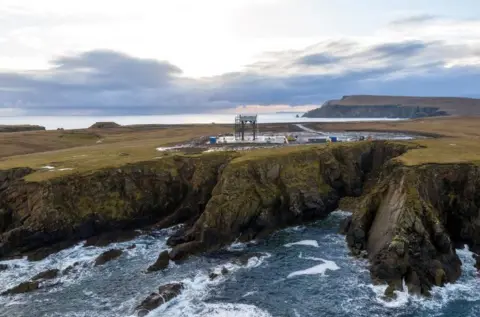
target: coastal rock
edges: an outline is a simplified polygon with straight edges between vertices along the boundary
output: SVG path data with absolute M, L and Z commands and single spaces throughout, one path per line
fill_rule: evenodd
M 234 263 L 244 266 L 246 266 L 251 258 L 259 258 L 265 255 L 261 253 L 247 253 L 239 256 L 238 258 L 234 260 Z
M 24 282 L 11 289 L 8 290 L 2 293 L 2 295 L 12 295 L 26 293 L 32 292 L 39 289 L 40 287 L 40 282 L 38 281 L 30 281 L 28 282 Z
M 183 283 L 170 283 L 160 287 L 157 293 L 152 293 L 136 308 L 137 316 L 142 317 L 147 315 L 151 311 L 157 308 L 167 302 L 178 296 L 181 292 L 184 287 Z
M 85 243 L 84 247 L 92 246 L 103 247 L 108 246 L 109 244 L 129 241 L 134 239 L 139 235 L 138 231 L 131 230 L 129 231 L 119 231 L 109 232 L 96 236 L 88 238 Z
M 71 272 L 75 272 L 76 270 L 75 268 L 79 266 L 80 264 L 80 262 L 75 262 L 75 263 L 69 266 L 62 271 L 63 276 L 64 275 L 67 275 L 71 273 Z
M 105 252 L 96 258 L 95 263 L 94 265 L 97 266 L 103 265 L 106 263 L 119 257 L 122 255 L 123 251 L 118 249 L 113 249 Z
M 168 267 L 169 263 L 170 260 L 168 251 L 165 251 L 161 252 L 155 263 L 148 268 L 147 271 L 149 272 L 153 272 L 166 269 Z
M 412 293 L 420 293 L 428 296 L 432 286 L 442 286 L 446 283 L 454 283 L 461 275 L 461 262 L 456 253 L 455 246 L 459 244 L 467 244 L 473 249 L 480 244 L 478 233 L 480 229 L 480 166 L 467 164 L 455 165 L 437 165 L 415 166 L 391 165 L 382 172 L 376 185 L 370 189 L 353 215 L 347 231 L 347 242 L 354 255 L 366 251 L 371 265 L 370 270 L 373 279 L 392 285 L 404 280 Z
M 184 229 L 181 234 L 168 242 L 174 246 L 170 254 L 172 259 L 185 259 L 188 255 L 211 250 L 215 250 L 237 239 L 244 241 L 261 238 L 280 228 L 323 218 L 337 208 L 339 200 L 342 196 L 359 196 L 362 192 L 363 181 L 369 173 L 377 169 L 390 159 L 406 151 L 404 146 L 374 142 L 372 143 L 360 143 L 326 149 L 313 148 L 290 152 L 284 155 L 275 154 L 253 159 L 237 159 L 226 166 L 202 215 L 189 229 Z
M 52 269 L 40 273 L 36 275 L 31 279 L 35 281 L 37 280 L 40 280 L 53 279 L 57 277 L 59 273 L 59 270 L 57 269 Z
M 88 128 L 91 129 L 105 129 L 118 128 L 122 127 L 121 125 L 114 122 L 97 122 Z
M 203 211 L 210 197 L 222 167 L 239 154 L 231 152 L 209 153 L 198 156 L 171 156 L 157 160 L 132 164 L 117 168 L 101 169 L 89 174 L 79 175 L 66 175 L 43 182 L 25 182 L 22 178 L 33 171 L 22 168 L 0 171 L 0 207 L 1 212 L 0 239 L 0 258 L 29 254 L 31 260 L 39 260 L 51 253 L 46 250 L 60 242 L 65 246 L 96 236 L 88 241 L 87 245 L 105 245 L 110 242 L 117 241 L 119 237 L 108 232 L 121 232 L 120 241 L 128 240 L 131 236 L 124 237 L 125 230 L 150 226 L 158 223 L 157 228 L 166 228 L 183 222 L 187 223 L 195 221 Z M 47 248 L 41 251 L 32 253 L 43 248 Z
M 424 97 L 402 96 L 349 95 L 345 96 L 338 100 L 330 100 L 326 102 L 319 108 L 310 111 L 304 114 L 302 117 L 345 118 L 417 118 L 456 115 L 471 116 L 480 114 L 480 99 L 453 97 Z M 453 103 L 456 107 L 451 107 Z

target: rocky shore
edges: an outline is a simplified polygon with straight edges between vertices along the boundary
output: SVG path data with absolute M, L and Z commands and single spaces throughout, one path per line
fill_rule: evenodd
M 348 244 L 354 256 L 367 256 L 371 263 L 371 276 L 376 283 L 389 283 L 388 293 L 401 288 L 404 280 L 411 291 L 426 295 L 432 286 L 456 281 L 461 271 L 461 263 L 455 252 L 456 244 L 467 244 L 475 250 L 480 244 L 478 233 L 480 197 L 480 171 L 477 165 L 467 164 L 407 166 L 395 159 L 416 145 L 381 141 L 333 145 L 326 147 L 304 147 L 254 151 L 248 154 L 221 152 L 196 155 L 170 155 L 151 161 L 135 163 L 118 168 L 103 169 L 86 174 L 74 174 L 38 182 L 26 182 L 23 177 L 35 171 L 27 167 L 0 171 L 0 258 L 26 255 L 39 258 L 78 241 L 90 238 L 91 243 L 104 243 L 126 230 L 170 227 L 181 223 L 183 228 L 171 236 L 168 242 L 173 248 L 169 255 L 161 254 L 150 271 L 161 270 L 171 260 L 179 262 L 194 254 L 217 250 L 236 240 L 247 241 L 264 237 L 277 229 L 323 218 L 338 207 L 342 198 L 353 196 L 355 211 L 344 227 Z

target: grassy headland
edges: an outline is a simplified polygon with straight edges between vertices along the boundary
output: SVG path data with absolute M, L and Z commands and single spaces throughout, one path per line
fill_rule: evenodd
M 17 167 L 28 167 L 39 170 L 26 178 L 31 181 L 38 181 L 75 173 L 83 173 L 104 168 L 121 166 L 130 163 L 160 159 L 164 154 L 156 150 L 157 147 L 179 144 L 199 137 L 232 132 L 232 125 L 190 125 L 168 126 L 159 125 L 145 126 L 135 126 L 107 129 L 95 129 L 52 131 L 37 131 L 0 134 L 0 171 Z M 417 144 L 423 148 L 410 150 L 399 158 L 406 165 L 417 165 L 429 163 L 462 163 L 469 162 L 480 163 L 480 117 L 440 117 L 434 118 L 402 121 L 380 122 L 318 123 L 309 123 L 304 125 L 319 131 L 351 131 L 402 132 L 425 134 L 433 138 L 421 139 L 406 142 Z M 260 149 L 246 152 L 234 161 L 252 160 L 272 155 L 279 155 L 301 150 L 304 146 L 269 149 Z M 261 126 L 261 131 L 296 131 L 297 127 L 292 124 L 270 124 Z M 50 166 L 56 167 L 54 173 L 41 167 Z

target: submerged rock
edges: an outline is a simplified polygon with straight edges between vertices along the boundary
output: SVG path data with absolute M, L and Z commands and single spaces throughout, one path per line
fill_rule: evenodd
M 137 316 L 142 317 L 147 315 L 151 311 L 157 308 L 161 305 L 171 300 L 179 295 L 184 287 L 183 283 L 171 283 L 159 287 L 158 293 L 153 293 L 148 296 L 140 305 L 136 307 Z
M 248 264 L 249 260 L 253 258 L 259 258 L 265 255 L 261 253 L 247 253 L 241 255 L 236 259 L 235 259 L 234 263 L 244 266 Z
M 4 264 L 0 264 L 0 271 L 4 271 L 8 269 L 10 267 L 8 265 Z
M 29 282 L 24 282 L 13 288 L 2 293 L 2 295 L 13 295 L 18 294 L 31 292 L 39 289 L 40 287 L 40 282 L 38 281 L 27 281 Z
M 63 275 L 65 275 L 69 274 L 74 271 L 76 267 L 80 265 L 80 262 L 75 262 L 75 263 L 69 266 L 65 269 L 62 272 Z
M 59 273 L 59 270 L 57 269 L 52 269 L 40 273 L 36 275 L 32 278 L 32 280 L 53 279 L 57 277 Z
M 156 262 L 147 269 L 148 272 L 153 272 L 166 269 L 168 267 L 169 263 L 170 260 L 168 251 L 165 251 L 161 252 L 156 261 Z
M 123 251 L 118 249 L 113 249 L 105 252 L 96 258 L 95 262 L 95 266 L 98 266 L 103 265 L 106 263 L 119 257 L 122 255 Z

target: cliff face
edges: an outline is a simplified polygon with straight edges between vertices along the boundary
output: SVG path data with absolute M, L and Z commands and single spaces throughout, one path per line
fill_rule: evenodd
M 35 183 L 22 180 L 32 169 L 20 168 L 0 172 L 0 257 L 17 255 L 61 242 L 73 242 L 110 231 L 154 225 L 161 228 L 183 223 L 184 227 L 169 239 L 171 260 L 181 260 L 195 253 L 216 250 L 238 239 L 245 241 L 263 237 L 276 229 L 321 218 L 337 208 L 341 197 L 355 197 L 349 204 L 357 209 L 344 225 L 347 242 L 354 255 L 369 257 L 372 278 L 376 282 L 389 284 L 388 295 L 403 287 L 403 280 L 412 293 L 427 294 L 432 286 L 456 281 L 460 275 L 461 263 L 454 248 L 465 243 L 475 252 L 480 251 L 480 166 L 473 164 L 459 164 L 407 166 L 394 159 L 414 146 L 387 142 L 359 142 L 321 147 L 304 147 L 254 151 L 249 153 L 223 152 L 192 156 L 168 155 L 154 161 L 131 164 L 121 168 L 100 170 L 90 174 L 73 175 Z
M 427 294 L 433 285 L 441 286 L 446 283 L 456 281 L 461 274 L 461 264 L 454 247 L 468 244 L 475 253 L 480 247 L 480 168 L 476 165 L 429 165 L 413 167 L 407 167 L 399 165 L 391 165 L 380 175 L 378 183 L 364 196 L 359 207 L 347 224 L 347 241 L 354 254 L 359 254 L 363 251 L 367 252 L 371 264 L 371 275 L 376 282 L 387 282 L 390 286 L 388 292 L 402 288 L 402 281 L 405 281 L 410 292 L 415 293 Z
M 353 105 L 351 106 L 334 104 L 330 102 L 317 109 L 312 110 L 304 114 L 303 117 L 317 118 L 399 118 L 416 118 L 448 115 L 446 111 L 442 111 L 437 107 L 424 107 L 416 106 L 394 105 Z
M 231 153 L 217 153 L 198 157 L 169 156 L 152 162 L 138 163 L 118 169 L 106 169 L 87 175 L 75 175 L 38 183 L 26 183 L 21 178 L 33 171 L 29 169 L 18 169 L 0 172 L 0 257 L 13 255 L 51 245 L 58 242 L 77 241 L 107 231 L 138 227 L 161 221 L 158 226 L 168 226 L 196 219 L 203 210 L 217 181 L 217 177 L 223 166 L 235 156 Z
M 345 96 L 338 100 L 331 100 L 326 102 L 322 107 L 306 113 L 303 117 L 349 118 L 415 118 L 431 116 L 460 115 L 465 116 L 480 115 L 480 99 L 455 97 L 424 97 L 402 96 L 362 95 L 352 95 L 350 96 Z
M 363 185 L 368 177 L 388 160 L 406 151 L 406 146 L 380 142 L 378 143 L 361 143 L 322 149 L 313 148 L 283 155 L 270 156 L 248 160 L 241 157 L 231 162 L 225 169 L 203 214 L 191 228 L 170 240 L 170 244 L 175 246 L 171 255 L 173 259 L 180 259 L 189 254 L 214 249 L 238 239 L 245 241 L 264 236 L 276 229 L 324 217 L 337 208 L 340 198 L 346 196 L 358 196 L 362 194 Z
M 41 131 L 45 130 L 45 127 L 34 125 L 0 125 L 0 133 L 5 132 L 14 132 L 33 131 Z
M 206 249 L 214 249 L 238 238 L 249 239 L 266 234 L 277 228 L 324 216 L 335 209 L 341 196 L 349 195 L 361 195 L 363 182 L 369 173 L 390 158 L 400 154 L 407 150 L 405 146 L 380 142 L 366 142 L 326 148 L 307 147 L 299 149 L 285 148 L 286 152 L 274 151 L 262 157 L 239 156 L 236 152 L 224 152 L 191 156 L 167 156 L 152 162 L 137 163 L 117 169 L 104 169 L 90 174 L 66 176 L 36 183 L 23 181 L 23 177 L 33 171 L 29 169 L 17 169 L 0 172 L 0 257 L 16 255 L 61 242 L 72 242 L 105 232 L 156 224 L 157 227 L 166 227 L 184 222 L 188 231 L 181 232 L 169 241 L 173 244 L 185 244 L 191 254 Z M 195 250 L 189 247 L 196 244 Z

